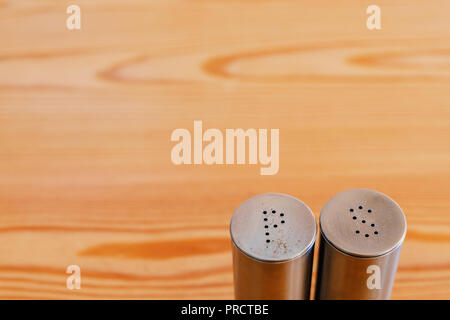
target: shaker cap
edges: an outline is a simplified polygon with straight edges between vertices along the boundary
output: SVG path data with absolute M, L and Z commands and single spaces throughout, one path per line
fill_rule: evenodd
M 329 243 L 339 250 L 347 254 L 359 257 L 374 257 L 384 255 L 402 244 L 406 233 L 406 218 L 399 205 L 387 196 L 379 192 L 365 189 L 354 189 L 341 192 L 333 197 L 326 203 L 321 212 L 319 221 L 322 234 Z
M 268 193 L 256 196 L 249 199 L 240 205 L 234 213 L 230 225 L 230 231 L 232 240 L 238 249 L 248 256 L 254 259 L 267 262 L 281 262 L 291 260 L 304 255 L 314 244 L 317 231 L 316 220 L 311 210 L 301 201 L 289 195 L 276 193 Z

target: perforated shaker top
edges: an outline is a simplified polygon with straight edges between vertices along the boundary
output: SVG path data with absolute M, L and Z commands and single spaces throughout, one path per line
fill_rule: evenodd
M 313 245 L 316 237 L 317 229 L 315 217 L 312 212 L 303 202 L 289 195 L 273 193 L 259 195 L 251 198 L 239 206 L 233 215 L 230 226 L 231 237 L 235 245 L 245 254 L 255 259 L 267 262 L 279 262 L 291 260 L 300 256 L 307 252 Z
M 326 203 L 321 212 L 320 217 L 320 224 L 322 235 L 336 248 L 350 255 L 361 257 L 376 257 L 387 253 L 394 249 L 402 243 L 406 233 L 406 219 L 400 207 L 394 201 L 384 194 L 375 191 L 364 189 L 354 189 L 342 192 L 334 196 Z

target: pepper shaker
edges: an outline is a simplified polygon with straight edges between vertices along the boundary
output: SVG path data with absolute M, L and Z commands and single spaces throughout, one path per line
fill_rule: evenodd
M 303 202 L 289 195 L 273 193 L 259 195 L 251 198 L 239 206 L 233 215 L 230 225 L 232 245 L 235 297 L 239 299 L 309 299 L 314 246 L 317 230 L 316 220 L 312 212 Z

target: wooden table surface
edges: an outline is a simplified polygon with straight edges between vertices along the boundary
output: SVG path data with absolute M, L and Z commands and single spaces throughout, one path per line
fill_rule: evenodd
M 232 265 L 228 224 L 234 209 L 247 198 L 263 192 L 284 192 L 304 200 L 318 217 L 321 208 L 330 197 L 343 190 L 360 187 L 378 190 L 394 198 L 405 211 L 409 226 L 392 295 L 394 299 L 450 299 L 450 2 L 418 0 L 376 1 L 381 8 L 382 30 L 369 31 L 366 27 L 366 8 L 370 3 L 364 1 L 212 0 L 95 1 L 74 0 L 82 9 L 82 30 L 66 30 L 66 1 L 0 1 L 0 258 L 0 298 L 164 298 L 233 298 Z M 174 166 L 170 159 L 172 130 L 179 128 L 193 129 L 193 120 L 203 120 L 203 128 L 280 128 L 280 171 L 274 176 L 260 176 L 259 165 Z M 80 265 L 82 277 L 81 291 L 66 289 L 66 266 Z

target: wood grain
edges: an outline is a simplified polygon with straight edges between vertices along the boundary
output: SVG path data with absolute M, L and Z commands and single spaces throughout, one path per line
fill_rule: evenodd
M 448 1 L 377 1 L 382 10 L 382 31 L 368 31 L 365 25 L 367 3 L 355 1 L 226 0 L 116 1 L 75 1 L 82 8 L 82 30 L 67 31 L 64 1 L 0 1 L 0 248 L 0 298 L 86 299 L 97 298 L 233 298 L 232 269 L 228 223 L 235 208 L 249 197 L 266 191 L 284 192 L 303 199 L 317 215 L 328 198 L 342 190 L 361 186 L 387 193 L 401 205 L 407 215 L 408 229 L 392 298 L 397 299 L 450 299 L 450 22 Z M 193 120 L 202 120 L 204 128 L 280 128 L 280 172 L 273 176 L 259 176 L 259 166 L 174 166 L 170 159 L 170 133 L 178 127 L 192 130 Z M 65 289 L 67 265 L 78 264 L 82 271 L 82 290 Z

